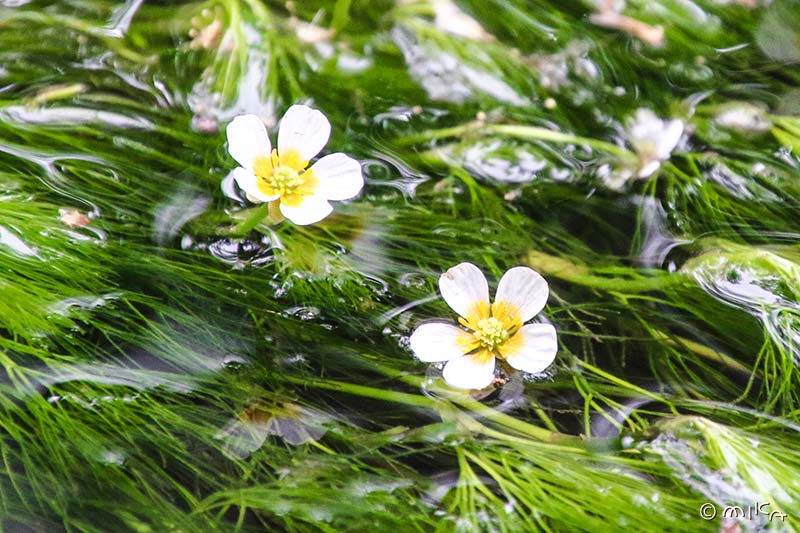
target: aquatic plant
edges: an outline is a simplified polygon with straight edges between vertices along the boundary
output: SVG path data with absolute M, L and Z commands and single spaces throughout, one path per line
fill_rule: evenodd
M 749 1 L 595 0 L 311 1 L 210 0 L 178 2 L 0 1 L 0 526 L 7 531 L 621 531 L 798 530 L 798 280 L 800 220 L 797 0 Z M 443 271 L 468 261 L 495 281 L 519 265 L 533 269 L 548 281 L 546 319 L 558 331 L 558 357 L 534 377 L 511 373 L 480 393 L 442 386 L 437 372 L 412 356 L 413 328 L 451 312 L 435 286 Z M 359 162 L 366 184 L 358 201 L 337 203 L 335 212 L 312 225 L 272 224 L 267 203 L 251 205 L 237 187 L 225 129 L 239 115 L 254 115 L 273 132 L 282 113 L 298 103 L 320 111 L 332 125 L 329 146 Z M 628 122 L 640 109 L 651 109 L 659 121 L 682 121 L 681 143 L 656 152 L 659 171 L 609 191 L 606 170 L 641 167 Z M 786 520 L 722 516 L 725 506 L 748 508 L 754 498 L 786 513 Z M 712 520 L 700 514 L 707 503 L 719 510 Z

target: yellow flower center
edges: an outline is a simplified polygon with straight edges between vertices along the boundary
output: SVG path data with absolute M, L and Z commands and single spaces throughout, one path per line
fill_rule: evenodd
M 297 171 L 290 167 L 280 166 L 271 170 L 267 178 L 262 178 L 267 180 L 271 187 L 275 189 L 279 194 L 283 195 L 291 192 L 299 185 L 303 183 L 303 179 Z
M 302 160 L 298 152 L 294 150 L 286 150 L 279 155 L 277 150 L 273 150 L 269 157 L 265 156 L 257 157 L 254 163 L 253 170 L 257 178 L 257 186 L 262 193 L 268 196 L 280 196 L 281 204 L 296 205 L 302 202 L 302 198 L 314 193 L 318 185 L 318 180 L 310 169 L 306 169 L 308 161 Z
M 493 350 L 498 346 L 502 344 L 509 339 L 509 333 L 506 329 L 501 321 L 493 317 L 481 319 L 477 323 L 477 327 L 474 333 L 475 338 L 479 340 L 482 346 L 489 350 Z

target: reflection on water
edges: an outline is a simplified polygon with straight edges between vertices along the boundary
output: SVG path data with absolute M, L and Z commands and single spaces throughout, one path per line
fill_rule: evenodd
M 525 105 L 527 101 L 502 80 L 495 77 L 491 72 L 478 70 L 462 62 L 455 56 L 445 51 L 436 49 L 434 45 L 419 42 L 419 37 L 407 28 L 397 27 L 392 30 L 392 37 L 403 53 L 411 74 L 425 89 L 431 100 L 460 103 L 472 98 L 475 92 L 484 93 L 501 102 L 514 105 Z
M 63 127 L 70 126 L 77 126 L 83 124 L 103 124 L 118 128 L 129 128 L 151 130 L 155 127 L 150 121 L 140 117 L 130 117 L 112 112 L 72 107 L 53 107 L 45 109 L 36 109 L 23 106 L 8 106 L 3 109 L 2 113 L 7 121 L 18 122 L 24 124 L 34 124 Z
M 156 208 L 154 226 L 155 239 L 158 245 L 165 245 L 171 242 L 181 231 L 186 224 L 203 213 L 208 208 L 210 201 L 208 197 L 199 195 L 189 190 L 177 190 L 165 202 Z
M 244 74 L 236 86 L 235 98 L 231 101 L 226 101 L 225 96 L 215 90 L 214 86 L 217 81 L 214 71 L 210 68 L 205 71 L 199 81 L 193 86 L 192 91 L 187 97 L 187 101 L 194 114 L 191 125 L 198 131 L 212 133 L 239 114 L 251 113 L 260 116 L 270 128 L 278 122 L 274 103 L 269 99 L 263 99 L 263 88 L 269 72 L 270 58 L 261 46 L 262 38 L 258 31 L 249 25 L 242 27 L 243 35 L 237 35 L 230 31 L 225 33 L 218 47 L 222 60 L 232 60 L 231 56 L 237 50 L 245 50 L 247 64 L 243 69 Z
M 37 256 L 37 251 L 29 246 L 18 236 L 6 227 L 0 226 L 0 244 L 8 247 L 16 253 L 25 256 Z

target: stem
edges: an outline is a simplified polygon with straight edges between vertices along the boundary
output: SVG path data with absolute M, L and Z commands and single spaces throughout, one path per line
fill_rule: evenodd
M 282 214 L 280 210 L 280 200 L 275 200 L 268 203 L 268 207 L 269 219 L 273 224 L 277 224 L 285 220 L 285 218 Z
M 337 32 L 341 32 L 346 27 L 350 20 L 350 12 L 352 0 L 337 0 L 334 6 L 333 11 L 332 19 L 330 27 Z
M 548 274 L 569 282 L 609 292 L 620 292 L 630 294 L 655 291 L 662 291 L 667 288 L 685 283 L 687 278 L 678 273 L 657 275 L 652 277 L 636 279 L 610 278 L 594 275 L 585 267 L 574 264 L 565 259 L 537 251 L 530 251 L 526 259 L 527 264 L 541 273 Z
M 584 449 L 586 444 L 581 438 L 548 430 L 517 419 L 488 407 L 464 394 L 455 393 L 443 393 L 445 400 L 464 408 L 479 416 L 512 430 L 518 434 L 543 442 L 573 445 Z M 431 409 L 437 409 L 443 400 L 438 400 L 419 395 L 406 393 L 337 381 L 327 380 L 312 380 L 291 376 L 283 376 L 287 381 L 298 384 L 311 386 L 381 400 L 398 403 L 410 406 Z M 467 427 L 498 439 L 498 433 L 486 428 L 477 421 L 470 417 L 469 421 L 463 422 Z M 418 385 L 422 383 L 422 378 L 415 376 L 403 376 L 405 382 Z M 480 427 L 474 425 L 479 423 Z
M 498 135 L 533 141 L 545 141 L 558 143 L 586 145 L 615 155 L 621 158 L 633 161 L 637 159 L 633 152 L 617 145 L 596 139 L 556 131 L 546 128 L 533 126 L 485 124 L 479 120 L 458 126 L 428 131 L 423 133 L 402 137 L 396 141 L 402 145 L 409 145 L 427 141 L 456 137 L 469 134 L 480 135 Z
M 54 85 L 41 90 L 27 102 L 27 105 L 34 107 L 50 102 L 59 100 L 68 99 L 88 91 L 88 86 L 82 83 L 74 83 L 72 84 L 66 84 Z
M 371 387 L 344 382 L 329 380 L 308 379 L 291 376 L 283 376 L 283 379 L 293 383 L 304 385 L 310 385 L 319 388 L 348 393 L 359 396 L 403 404 L 409 406 L 433 409 L 436 407 L 436 400 L 424 396 Z
M 265 203 L 256 207 L 250 208 L 237 213 L 237 215 L 243 215 L 240 222 L 239 222 L 228 230 L 228 233 L 232 235 L 242 235 L 251 231 L 266 220 L 271 213 L 271 209 L 270 204 Z
M 252 0 L 245 0 L 245 2 L 259 21 L 265 24 L 271 24 L 271 16 L 268 8 L 266 7 L 260 2 Z M 237 13 L 238 11 L 238 2 L 234 2 L 236 4 Z
M 617 145 L 596 139 L 579 136 L 555 131 L 545 128 L 529 126 L 511 125 L 495 125 L 487 127 L 491 133 L 506 135 L 526 140 L 543 140 L 557 143 L 580 144 L 584 144 L 592 147 L 618 156 L 622 158 L 627 158 L 636 159 L 635 155 L 630 151 Z
M 435 11 L 430 3 L 409 3 L 409 4 L 394 8 L 396 12 L 405 16 L 415 16 L 419 15 L 426 16 L 435 16 Z
M 721 363 L 733 370 L 735 370 L 749 375 L 755 372 L 730 356 L 719 352 L 709 347 L 694 341 L 678 336 L 671 337 L 665 333 L 660 331 L 654 331 L 656 340 L 663 341 L 672 346 L 685 348 L 697 355 L 715 363 Z
M 674 415 L 678 415 L 679 413 L 672 403 L 656 394 L 617 377 L 585 361 L 576 358 L 577 363 L 588 370 L 597 375 L 619 386 L 635 391 L 645 397 L 668 406 Z
M 571 444 L 581 448 L 585 448 L 585 442 L 579 437 L 552 431 L 528 423 L 486 406 L 466 395 L 447 394 L 447 398 L 452 402 L 475 413 L 480 416 L 514 431 L 522 435 L 544 442 L 562 444 Z

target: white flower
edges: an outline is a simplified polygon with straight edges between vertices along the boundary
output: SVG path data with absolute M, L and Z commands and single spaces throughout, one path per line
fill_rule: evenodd
M 269 202 L 278 201 L 282 215 L 294 223 L 300 225 L 312 224 L 325 218 L 333 210 L 328 200 L 345 200 L 356 196 L 362 188 L 364 183 L 359 162 L 342 153 L 334 153 L 321 158 L 308 169 L 309 161 L 319 153 L 328 141 L 331 130 L 330 123 L 321 112 L 304 105 L 292 105 L 281 119 L 277 142 L 277 149 L 273 150 L 264 123 L 255 115 L 242 115 L 235 118 L 227 127 L 228 152 L 242 166 L 234 170 L 234 179 L 252 202 Z
M 667 121 L 661 119 L 652 111 L 648 109 L 638 109 L 634 119 L 629 125 L 628 132 L 628 139 L 640 159 L 640 164 L 637 174 L 638 179 L 648 177 L 658 170 L 662 161 L 668 160 L 679 141 L 684 131 L 684 123 L 678 119 Z
M 429 322 L 417 327 L 410 337 L 410 346 L 417 358 L 426 362 L 448 361 L 443 370 L 444 380 L 451 386 L 467 389 L 483 389 L 494 380 L 495 357 L 503 359 L 513 368 L 526 372 L 540 372 L 553 363 L 557 350 L 556 328 L 547 324 L 522 325 L 544 309 L 549 293 L 547 282 L 536 272 L 526 267 L 516 267 L 507 271 L 500 281 L 494 303 L 490 305 L 488 283 L 481 271 L 472 263 L 462 263 L 446 271 L 440 278 L 439 286 L 443 299 L 460 315 L 459 322 L 465 329 L 444 322 Z
M 604 164 L 597 169 L 597 174 L 609 188 L 620 190 L 632 179 L 641 179 L 649 177 L 659 169 L 663 161 L 668 160 L 683 135 L 684 129 L 683 121 L 676 119 L 667 121 L 660 119 L 652 110 L 642 108 L 637 110 L 635 116 L 629 121 L 626 136 L 635 153 L 636 157 L 631 161 L 626 161 L 616 168 Z

